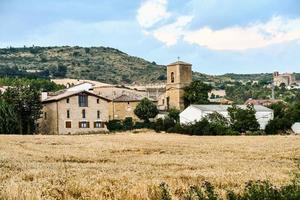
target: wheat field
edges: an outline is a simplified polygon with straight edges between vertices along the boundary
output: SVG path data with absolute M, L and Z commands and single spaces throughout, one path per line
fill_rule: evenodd
M 36 135 L 32 136 L 0 135 L 0 199 L 155 199 L 156 186 L 163 182 L 168 183 L 173 199 L 181 199 L 189 186 L 200 184 L 206 180 L 214 184 L 220 194 L 224 193 L 228 189 L 241 190 L 247 180 L 269 180 L 278 186 L 289 182 L 291 173 L 295 167 L 294 159 L 300 155 L 300 136 L 191 136 L 159 133 L 143 130 L 135 133 L 131 132 L 103 135 L 51 136 Z

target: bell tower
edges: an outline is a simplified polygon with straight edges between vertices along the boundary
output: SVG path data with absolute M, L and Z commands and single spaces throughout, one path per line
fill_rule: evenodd
M 178 61 L 167 65 L 167 76 L 166 93 L 166 97 L 167 109 L 174 108 L 181 110 L 185 109 L 184 108 L 184 101 L 183 97 L 184 93 L 184 88 L 189 85 L 192 81 L 192 71 L 191 69 L 192 65 L 181 61 Z

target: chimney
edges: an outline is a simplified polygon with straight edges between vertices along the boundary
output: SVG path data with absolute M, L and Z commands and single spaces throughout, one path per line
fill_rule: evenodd
M 41 95 L 41 101 L 42 101 L 46 100 L 48 96 L 48 92 L 42 92 Z

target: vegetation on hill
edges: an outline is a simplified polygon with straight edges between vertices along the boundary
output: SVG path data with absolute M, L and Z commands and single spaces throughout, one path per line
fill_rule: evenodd
M 31 47 L 15 48 L 13 47 L 0 49 L 0 76 L 27 77 L 60 78 L 65 77 L 72 78 L 96 80 L 102 82 L 118 84 L 143 83 L 151 83 L 164 82 L 166 79 L 166 67 L 137 57 L 131 56 L 117 49 L 106 47 L 72 47 L 68 46 L 56 47 L 36 47 Z M 271 81 L 273 74 L 227 74 L 219 76 L 212 76 L 196 72 L 193 72 L 193 79 L 207 82 L 222 83 L 228 81 L 243 81 L 254 80 Z
M 265 83 L 261 82 L 257 83 L 249 82 L 245 84 L 243 84 L 239 82 L 235 82 L 225 86 L 226 94 L 227 98 L 234 101 L 235 103 L 242 104 L 247 100 L 251 98 L 254 99 L 270 99 L 272 95 L 272 89 Z M 285 102 L 292 103 L 299 101 L 300 101 L 300 90 L 298 89 L 293 89 L 289 90 L 284 87 L 275 87 L 274 92 L 275 90 L 275 98 L 284 100 Z
M 59 78 L 63 77 L 95 80 L 103 82 L 119 84 L 124 83 L 126 84 L 135 82 L 142 83 L 151 83 L 165 80 L 166 68 L 167 67 L 158 65 L 154 62 L 150 62 L 140 58 L 131 56 L 116 49 L 105 47 L 93 47 L 89 48 L 64 46 L 62 47 L 34 47 L 14 48 L 0 49 L 0 76 L 33 76 Z

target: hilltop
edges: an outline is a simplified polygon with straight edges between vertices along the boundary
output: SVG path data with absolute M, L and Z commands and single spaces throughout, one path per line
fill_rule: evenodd
M 166 82 L 166 66 L 156 64 L 155 61 L 151 62 L 144 59 L 129 55 L 117 49 L 106 47 L 77 47 L 63 46 L 61 47 L 34 47 L 12 48 L 14 47 L 0 49 L 0 76 L 16 76 L 21 77 L 28 76 L 52 78 L 65 78 L 86 79 L 115 84 L 128 84 L 137 83 L 137 84 Z M 245 81 L 252 80 L 271 81 L 272 77 L 272 73 L 260 74 L 228 74 L 217 76 L 208 75 L 197 72 L 193 72 L 193 79 L 199 79 L 206 82 L 211 82 L 220 83 L 228 81 Z

